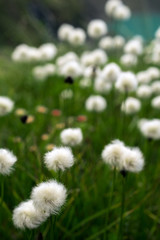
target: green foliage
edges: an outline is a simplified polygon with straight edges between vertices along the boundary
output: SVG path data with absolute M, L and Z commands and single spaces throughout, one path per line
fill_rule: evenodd
M 63 78 L 58 76 L 51 77 L 43 82 L 36 82 L 31 73 L 34 64 L 19 64 L 13 63 L 7 58 L 8 50 L 3 53 L 4 57 L 0 57 L 0 85 L 1 83 L 0 95 L 8 96 L 15 101 L 15 110 L 19 108 L 23 108 L 27 110 L 29 114 L 34 116 L 35 120 L 32 124 L 22 124 L 19 117 L 15 115 L 15 112 L 0 118 L 0 140 L 1 148 L 7 148 L 13 151 L 18 158 L 14 172 L 9 176 L 3 177 L 4 185 L 4 197 L 1 201 L 0 220 L 0 235 L 2 240 L 17 239 L 38 239 L 38 235 L 42 232 L 43 238 L 48 240 L 49 238 L 52 225 L 49 219 L 39 228 L 34 231 L 21 231 L 14 228 L 12 221 L 12 212 L 15 206 L 29 198 L 32 188 L 38 183 L 45 180 L 53 178 L 58 178 L 56 174 L 47 170 L 44 166 L 43 161 L 43 157 L 48 144 L 61 145 L 59 135 L 63 126 L 78 127 L 82 129 L 84 136 L 83 142 L 79 147 L 72 148 L 77 162 L 73 167 L 62 174 L 60 180 L 68 188 L 68 200 L 61 213 L 57 218 L 56 226 L 53 239 L 70 240 L 96 240 L 105 239 L 105 232 L 108 232 L 108 240 L 116 240 L 120 218 L 121 200 L 122 176 L 117 172 L 115 177 L 115 186 L 109 214 L 109 220 L 106 224 L 106 219 L 112 188 L 113 171 L 101 161 L 101 156 L 102 148 L 112 140 L 118 138 L 125 142 L 128 146 L 138 146 L 143 151 L 146 161 L 145 169 L 139 174 L 129 174 L 127 178 L 126 189 L 126 203 L 124 213 L 124 239 L 131 240 L 160 240 L 159 226 L 160 222 L 159 217 L 160 213 L 159 188 L 160 184 L 159 141 L 151 142 L 143 138 L 137 128 L 137 120 L 143 117 L 147 117 L 151 118 L 158 117 L 159 113 L 155 111 L 150 107 L 149 100 L 143 102 L 143 106 L 141 112 L 133 117 L 129 116 L 122 118 L 122 114 L 120 110 L 120 105 L 124 97 L 113 91 L 105 97 L 108 103 L 108 107 L 106 111 L 99 114 L 86 112 L 84 105 L 86 98 L 94 92 L 92 88 L 81 89 L 79 86 L 80 79 L 76 79 L 74 85 L 66 85 Z M 74 92 L 74 101 L 66 100 L 64 103 L 59 97 L 60 92 L 67 88 L 72 88 Z M 44 105 L 49 109 L 48 113 L 44 114 L 39 113 L 35 110 L 38 105 Z M 52 109 L 61 109 L 62 115 L 58 117 L 52 116 Z M 80 115 L 87 115 L 87 122 L 78 122 L 76 117 Z M 139 64 L 136 70 L 136 72 L 145 68 L 144 64 Z M 49 139 L 45 141 L 41 139 L 43 134 L 49 134 Z

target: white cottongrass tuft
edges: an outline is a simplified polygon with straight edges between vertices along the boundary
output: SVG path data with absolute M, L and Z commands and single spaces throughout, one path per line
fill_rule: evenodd
M 86 109 L 89 111 L 101 112 L 105 110 L 107 106 L 107 102 L 106 102 L 105 98 L 99 95 L 92 95 L 86 100 L 85 105 Z
M 159 140 L 160 138 L 160 120 L 158 119 L 146 120 L 148 119 L 142 119 L 138 122 L 138 126 L 143 136 L 149 139 Z
M 74 28 L 76 29 L 72 29 L 69 35 L 68 40 L 70 43 L 71 44 L 75 45 L 75 46 L 84 44 L 84 43 L 86 39 L 86 35 L 84 30 L 80 28 Z
M 88 31 L 87 29 L 88 35 L 92 38 L 98 38 L 106 34 L 108 30 L 107 25 L 103 20 L 99 19 L 94 19 L 96 20 L 92 20 L 88 25 Z
M 120 60 L 121 64 L 125 66 L 126 67 L 131 67 L 136 65 L 138 60 L 136 55 L 132 54 L 125 54 L 121 56 Z
M 67 147 L 58 147 L 60 148 L 55 147 L 53 150 L 45 154 L 44 158 L 44 162 L 46 166 L 49 170 L 53 170 L 55 171 L 59 170 L 59 169 L 63 171 L 67 168 L 70 168 L 74 163 L 74 158 L 71 149 Z
M 115 63 L 110 63 L 106 65 L 103 69 L 100 76 L 101 76 L 101 78 L 110 83 L 114 83 L 117 79 L 119 76 L 121 72 L 121 70 L 119 66 Z
M 74 146 L 78 145 L 82 142 L 83 138 L 83 136 L 82 132 L 80 128 L 67 128 L 69 129 L 65 129 L 61 132 L 60 136 L 61 142 L 65 145 Z
M 111 144 L 105 146 L 104 150 L 102 152 L 102 160 L 107 164 L 112 167 L 116 168 L 120 168 L 122 164 L 124 151 L 125 151 L 125 147 L 123 142 L 118 140 L 115 140 L 111 142 Z
M 151 86 L 152 92 L 152 93 L 156 94 L 160 94 L 160 81 L 154 81 Z
M 44 214 L 36 209 L 34 205 L 32 200 L 28 200 L 28 201 L 23 202 L 18 205 L 14 210 L 13 213 L 13 218 L 12 216 L 13 222 L 16 228 L 23 229 L 27 228 L 32 229 L 37 228 L 40 224 L 46 220 L 46 218 Z
M 13 110 L 14 104 L 14 103 L 10 98 L 2 96 L 0 96 L 0 116 L 3 116 L 9 113 Z
M 142 170 L 144 166 L 144 158 L 142 153 L 139 148 L 132 148 L 126 147 L 123 157 L 123 162 L 120 170 L 123 170 L 131 172 L 136 172 L 134 173 L 138 172 L 142 171 Z
M 69 37 L 70 34 L 73 29 L 73 26 L 69 24 L 63 24 L 59 27 L 58 32 L 58 38 L 63 41 L 68 41 Z
M 139 148 L 131 148 L 124 145 L 124 143 L 118 140 L 113 140 L 110 145 L 105 146 L 105 147 L 102 153 L 102 158 L 104 162 L 110 166 L 110 167 L 115 168 L 120 171 L 139 172 L 143 169 L 144 165 L 144 160 L 143 155 Z
M 121 110 L 127 114 L 132 114 L 137 112 L 140 111 L 141 107 L 141 102 L 137 99 L 132 97 L 128 97 L 122 104 L 121 106 Z
M 61 207 L 63 206 L 66 200 L 67 195 L 67 191 L 64 185 L 54 180 L 50 180 L 50 181 L 41 183 L 37 186 L 33 188 L 31 195 L 31 199 L 33 200 L 33 204 L 35 207 L 35 208 L 44 213 L 45 216 L 49 216 L 51 214 L 58 214 L 58 211 L 59 213 Z
M 149 85 L 145 85 L 144 83 L 144 85 L 140 85 L 137 89 L 136 93 L 139 98 L 145 99 L 151 97 L 152 93 L 152 89 Z
M 151 102 L 152 107 L 156 109 L 160 109 L 160 96 L 156 96 L 158 97 L 153 98 Z
M 137 80 L 135 75 L 131 72 L 122 72 L 119 76 L 115 85 L 116 89 L 120 91 L 121 92 L 131 92 L 136 90 L 137 86 Z
M 12 152 L 6 149 L 0 149 L 0 174 L 4 175 L 8 175 L 12 172 L 13 168 L 13 166 L 17 160 L 16 156 L 15 155 L 14 156 Z

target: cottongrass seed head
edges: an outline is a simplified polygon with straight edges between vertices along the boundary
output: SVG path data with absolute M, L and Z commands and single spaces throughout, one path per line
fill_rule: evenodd
M 53 150 L 45 154 L 44 161 L 46 166 L 49 170 L 53 170 L 55 171 L 59 170 L 59 169 L 63 171 L 67 168 L 70 168 L 74 163 L 74 158 L 71 149 L 67 147 L 59 147 L 58 149 L 56 146 Z
M 64 204 L 66 200 L 67 196 L 67 191 L 64 185 L 54 180 L 50 180 L 50 181 L 41 183 L 37 186 L 33 188 L 31 195 L 31 199 L 33 200 L 33 205 L 34 203 L 35 208 L 44 213 L 45 216 L 49 216 L 51 214 L 59 214 L 57 213 L 61 210 L 60 209 Z
M 13 218 L 12 216 L 13 222 L 16 228 L 23 229 L 27 228 L 32 229 L 37 228 L 40 224 L 46 220 L 46 218 L 44 214 L 36 209 L 34 205 L 32 200 L 28 200 L 28 201 L 23 202 L 18 205 L 14 210 L 13 213 Z
M 14 104 L 14 103 L 10 98 L 2 96 L 0 96 L 0 116 L 3 116 L 9 113 L 13 110 Z
M 118 140 L 115 140 L 111 142 L 111 144 L 105 146 L 104 150 L 102 152 L 102 160 L 107 164 L 114 168 L 120 168 L 121 165 L 123 160 L 123 156 L 125 149 L 124 143 L 123 142 Z
M 115 168 L 120 171 L 133 172 L 139 172 L 143 169 L 144 165 L 144 160 L 143 155 L 139 148 L 131 148 L 124 145 L 124 143 L 118 140 L 113 140 L 112 143 L 106 146 L 105 147 L 102 153 L 102 157 L 103 161 L 109 165 L 113 168 Z
M 12 152 L 6 149 L 0 149 L 0 174 L 4 175 L 8 175 L 12 172 L 14 163 L 18 160 L 17 159 Z
M 88 111 L 90 111 L 101 112 L 105 110 L 107 106 L 107 102 L 106 102 L 105 98 L 99 95 L 91 95 L 86 101 L 85 106 Z
M 69 129 L 65 129 L 61 132 L 60 136 L 61 142 L 65 145 L 74 146 L 78 145 L 82 142 L 83 138 L 83 136 L 82 132 L 80 128 L 67 128 Z

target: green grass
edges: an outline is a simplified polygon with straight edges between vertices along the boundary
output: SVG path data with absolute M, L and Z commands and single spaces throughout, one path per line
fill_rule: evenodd
M 150 99 L 143 102 L 141 111 L 137 114 L 133 116 L 123 116 L 120 110 L 120 104 L 125 97 L 116 92 L 112 92 L 104 96 L 107 100 L 108 105 L 107 110 L 102 113 L 88 113 L 84 108 L 85 101 L 89 95 L 94 94 L 93 87 L 84 89 L 79 87 L 80 78 L 76 80 L 74 85 L 66 85 L 63 78 L 58 76 L 50 77 L 44 82 L 38 82 L 33 79 L 31 72 L 33 64 L 17 64 L 10 61 L 6 53 L 3 57 L 0 57 L 0 95 L 9 97 L 15 101 L 15 110 L 18 108 L 25 108 L 27 112 L 35 117 L 35 121 L 30 124 L 22 124 L 19 117 L 15 115 L 15 111 L 8 115 L 0 118 L 0 147 L 12 150 L 19 159 L 15 165 L 15 171 L 9 176 L 0 176 L 1 182 L 4 181 L 4 197 L 1 201 L 0 220 L 0 235 L 2 240 L 15 239 L 38 239 L 38 234 L 42 233 L 44 239 L 49 240 L 52 225 L 49 219 L 37 229 L 33 231 L 24 231 L 18 230 L 13 226 L 12 219 L 12 210 L 21 202 L 29 199 L 32 188 L 37 184 L 48 179 L 54 178 L 58 178 L 56 173 L 48 171 L 43 164 L 43 156 L 47 151 L 46 146 L 51 143 L 59 147 L 61 144 L 59 136 L 62 129 L 57 128 L 57 124 L 61 123 L 70 127 L 81 127 L 84 137 L 82 145 L 73 148 L 73 152 L 76 159 L 74 166 L 70 169 L 61 174 L 60 181 L 68 188 L 68 197 L 65 205 L 61 212 L 57 217 L 56 225 L 52 239 L 69 240 L 101 240 L 105 239 L 105 232 L 107 232 L 109 240 L 117 240 L 117 236 L 119 227 L 121 206 L 121 194 L 123 178 L 120 173 L 116 172 L 115 185 L 108 219 L 108 223 L 106 220 L 113 182 L 113 171 L 101 161 L 101 153 L 105 145 L 109 144 L 112 139 L 119 139 L 123 141 L 129 146 L 138 146 L 144 154 L 145 158 L 145 168 L 141 173 L 137 174 L 129 173 L 126 180 L 126 197 L 124 215 L 123 240 L 160 240 L 160 234 L 159 228 L 160 220 L 159 218 L 160 214 L 160 158 L 159 141 L 154 141 L 150 142 L 142 136 L 137 127 L 137 123 L 138 119 L 145 117 L 150 119 L 159 117 L 159 112 L 152 109 L 150 105 Z M 61 101 L 59 95 L 65 88 L 73 88 L 74 94 L 74 100 Z M 45 114 L 38 113 L 35 108 L 39 105 L 44 105 L 50 110 Z M 53 109 L 59 109 L 63 112 L 61 116 L 55 117 L 50 114 Z M 77 115 L 87 115 L 87 122 L 77 122 Z M 134 71 L 143 70 L 146 66 L 142 62 Z M 44 134 L 49 134 L 49 138 L 46 142 L 40 137 Z M 31 146 L 36 146 L 35 151 L 31 151 Z M 18 142 L 14 138 L 21 138 Z

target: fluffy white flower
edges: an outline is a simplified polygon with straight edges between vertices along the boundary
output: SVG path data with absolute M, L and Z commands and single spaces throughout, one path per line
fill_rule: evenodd
M 82 68 L 80 64 L 76 61 L 72 60 L 74 61 L 70 61 L 64 64 L 60 69 L 60 74 L 65 76 L 68 77 L 68 76 L 73 77 L 77 77 L 81 75 L 82 73 Z
M 97 95 L 93 96 L 93 95 L 89 97 L 86 101 L 85 106 L 88 111 L 90 111 L 101 112 L 105 110 L 107 106 L 107 102 L 106 102 L 105 98 L 104 98 L 101 96 Z
M 126 67 L 131 67 L 136 65 L 138 61 L 137 56 L 132 54 L 125 54 L 121 56 L 120 60 L 121 64 L 125 66 Z
M 152 92 L 156 94 L 160 94 L 160 81 L 156 81 L 154 82 L 153 82 L 151 86 Z
M 77 61 L 78 63 L 78 58 L 77 54 L 76 54 L 73 52 L 69 52 L 67 53 L 62 56 L 58 57 L 56 61 L 56 65 L 59 67 L 61 67 L 70 61 Z
M 90 87 L 92 83 L 92 82 L 91 78 L 84 78 L 82 79 L 81 79 L 80 83 L 80 87 L 85 88 Z
M 103 20 L 97 19 L 96 20 L 92 20 L 88 25 L 88 30 L 87 28 L 88 34 L 91 38 L 98 38 L 106 34 L 108 30 L 107 25 Z
M 10 98 L 2 96 L 0 96 L 0 116 L 3 116 L 9 113 L 13 110 L 14 104 L 14 103 Z
M 144 160 L 142 152 L 138 149 L 140 148 L 130 148 L 124 145 L 124 143 L 118 140 L 114 140 L 111 144 L 107 145 L 102 152 L 102 159 L 105 163 L 109 165 L 113 168 L 115 168 L 121 171 L 138 172 L 142 170 L 144 165 Z
M 84 44 L 84 43 L 86 39 L 86 35 L 84 30 L 80 28 L 78 28 L 71 30 L 71 31 L 68 37 L 69 42 L 74 45 L 80 45 Z
M 131 92 L 136 90 L 137 86 L 137 80 L 135 75 L 131 72 L 122 72 L 118 78 L 116 83 L 115 86 L 120 92 Z
M 137 99 L 132 97 L 128 97 L 125 101 L 125 102 L 122 103 L 121 110 L 127 114 L 131 114 L 135 113 L 139 111 L 141 107 L 141 102 Z
M 158 119 L 149 120 L 145 119 L 141 119 L 138 124 L 138 126 L 142 134 L 147 138 L 155 139 L 156 140 L 160 139 L 160 120 Z
M 149 67 L 147 70 L 147 72 L 151 80 L 155 80 L 159 78 L 160 76 L 160 70 L 156 67 Z
M 142 54 L 143 50 L 143 46 L 141 41 L 134 39 L 129 41 L 128 41 L 125 46 L 124 49 L 125 53 L 136 55 L 138 55 Z
M 123 170 L 131 172 L 139 172 L 143 170 L 144 164 L 144 158 L 142 153 L 139 148 L 131 148 L 127 147 L 124 152 L 123 159 L 123 163 L 120 167 L 122 168 L 119 170 Z
M 40 224 L 46 220 L 46 218 L 44 214 L 41 213 L 43 212 L 38 211 L 33 204 L 33 202 L 32 200 L 28 200 L 28 201 L 23 202 L 16 207 L 13 212 L 13 222 L 15 226 L 16 227 L 22 229 L 28 228 L 31 229 L 37 228 Z
M 137 73 L 136 77 L 137 76 L 138 83 L 142 84 L 146 84 L 150 82 L 151 80 L 151 79 L 148 73 L 146 72 L 148 71 L 142 71 L 138 73 Z
M 128 6 L 124 5 L 120 4 L 122 5 L 117 6 L 114 11 L 113 13 L 113 17 L 117 20 L 126 20 L 130 18 L 131 16 L 131 12 Z
M 93 64 L 93 66 L 101 65 L 106 63 L 108 59 L 107 54 L 101 49 L 97 49 L 95 50 L 91 53 Z
M 70 34 L 73 29 L 73 28 L 74 27 L 69 24 L 63 24 L 59 27 L 58 32 L 58 38 L 63 41 L 65 40 L 66 42 L 68 39 Z
M 114 43 L 113 38 L 108 36 L 109 37 L 103 37 L 99 42 L 99 47 L 105 50 L 112 50 L 114 47 Z
M 138 97 L 142 98 L 146 99 L 144 98 L 149 98 L 152 94 L 152 90 L 150 86 L 148 85 L 140 85 L 138 88 L 136 93 Z
M 61 142 L 65 145 L 74 146 L 78 145 L 82 142 L 83 138 L 82 132 L 80 128 L 67 128 L 69 129 L 65 129 L 61 132 L 60 136 Z
M 5 175 L 9 175 L 13 169 L 13 166 L 17 160 L 16 156 L 13 155 L 13 153 L 6 149 L 0 149 L 0 174 Z
M 52 43 L 48 43 L 41 45 L 38 50 L 39 50 L 40 54 L 40 59 L 43 61 L 47 61 L 52 59 L 56 56 L 57 52 L 57 50 L 56 46 Z
M 160 109 L 160 96 L 156 96 L 158 97 L 153 98 L 151 104 L 153 108 Z
M 60 95 L 61 98 L 64 99 L 71 99 L 73 97 L 73 93 L 72 89 L 66 89 L 62 91 Z
M 114 12 L 116 8 L 122 5 L 122 1 L 120 0 L 110 0 L 106 2 L 105 7 L 105 11 L 108 16 L 113 16 Z
M 34 67 L 34 70 L 33 68 L 32 73 L 35 78 L 36 79 L 42 81 L 46 79 L 46 78 L 55 74 L 56 70 L 55 65 L 53 64 L 47 64 L 43 66 L 38 66 Z
M 31 195 L 31 199 L 33 200 L 33 205 L 34 203 L 35 208 L 44 213 L 45 216 L 49 216 L 51 214 L 57 214 L 60 210 L 60 209 L 64 204 L 66 200 L 67 195 L 67 191 L 63 184 L 59 183 L 58 182 L 54 180 L 50 180 L 50 181 L 41 183 L 37 186 L 33 188 Z
M 123 156 L 125 149 L 124 143 L 118 140 L 115 140 L 111 142 L 111 144 L 105 146 L 104 150 L 103 150 L 101 155 L 103 160 L 106 164 L 108 164 L 112 167 L 120 168 L 120 167 L 122 164 L 123 160 Z
M 114 47 L 118 49 L 120 49 L 124 46 L 125 42 L 125 38 L 119 35 L 115 36 L 113 39 L 114 43 Z
M 12 60 L 18 62 L 25 62 L 36 61 L 40 60 L 40 53 L 38 49 L 33 47 L 31 47 L 25 44 L 20 44 L 22 45 L 17 46 L 13 52 L 11 58 L 12 56 Z
M 106 82 L 111 83 L 115 82 L 120 74 L 121 72 L 121 70 L 119 66 L 115 63 L 110 63 L 106 65 L 103 69 L 100 75 L 102 79 L 104 79 Z
M 106 81 L 102 78 L 96 78 L 95 82 L 94 83 L 94 87 L 95 91 L 99 92 L 100 93 L 106 93 L 110 91 L 112 87 L 112 84 L 111 83 Z
M 61 147 L 57 148 L 57 147 L 51 151 L 45 154 L 44 160 L 45 164 L 49 170 L 54 170 L 56 171 L 60 169 L 63 171 L 67 168 L 70 168 L 74 163 L 74 158 L 71 149 L 67 147 Z

